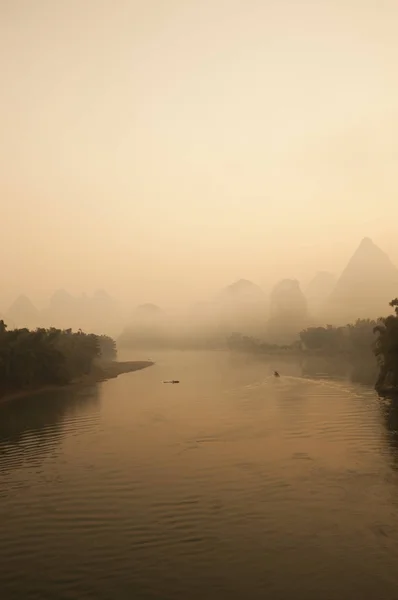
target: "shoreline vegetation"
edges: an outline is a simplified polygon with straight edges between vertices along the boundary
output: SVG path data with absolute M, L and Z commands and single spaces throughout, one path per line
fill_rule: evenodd
M 381 317 L 376 321 L 368 319 L 359 319 L 354 323 L 338 327 L 328 325 L 324 327 L 309 327 L 298 334 L 298 339 L 289 345 L 280 346 L 237 333 L 232 334 L 228 340 L 229 349 L 259 354 L 313 356 L 336 358 L 340 358 L 352 364 L 359 363 L 367 364 L 372 366 L 370 360 L 378 369 L 378 375 L 374 387 L 380 396 L 398 396 L 398 297 L 389 303 L 395 312 L 387 317 Z
M 82 331 L 62 330 L 56 328 L 20 329 L 8 330 L 4 321 L 0 320 L 0 400 L 33 393 L 47 389 L 58 389 L 65 386 L 97 383 L 117 376 L 153 365 L 152 361 L 117 362 L 116 341 L 105 335 L 87 334 Z M 196 341 L 201 349 L 226 348 L 230 350 L 261 355 L 297 355 L 301 357 L 320 357 L 343 361 L 354 366 L 357 373 L 362 369 L 377 368 L 378 372 L 374 386 L 379 395 L 398 395 L 398 297 L 389 302 L 395 313 L 375 320 L 361 319 L 344 326 L 312 326 L 298 332 L 290 344 L 281 345 L 239 333 L 234 333 L 221 339 L 219 333 L 215 337 L 185 340 L 180 349 L 194 349 Z M 153 331 L 148 341 L 164 349 L 175 347 L 178 340 L 156 335 Z M 133 337 L 130 342 L 136 343 L 140 340 Z
M 40 328 L 33 331 L 25 328 L 21 329 L 8 330 L 4 321 L 0 320 L 0 402 L 23 396 L 36 394 L 44 391 L 60 389 L 71 386 L 92 385 L 118 376 L 124 373 L 133 372 L 153 365 L 153 361 L 131 361 L 117 362 L 116 342 L 108 336 L 85 333 L 81 330 L 74 332 L 70 329 L 64 330 L 53 328 L 48 329 Z

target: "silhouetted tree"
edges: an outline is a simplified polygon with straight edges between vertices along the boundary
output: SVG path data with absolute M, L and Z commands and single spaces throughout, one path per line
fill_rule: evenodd
M 394 314 L 380 320 L 380 323 L 373 329 L 378 335 L 375 345 L 375 353 L 380 367 L 379 376 L 376 384 L 376 388 L 391 387 L 395 388 L 398 387 L 398 297 L 390 302 L 390 306 L 394 308 Z
M 300 332 L 300 338 L 305 348 L 309 350 L 315 350 L 324 352 L 330 354 L 370 354 L 374 340 L 374 329 L 378 323 L 368 319 L 358 319 L 355 323 L 340 327 L 326 326 L 328 327 L 310 327 Z
M 354 358 L 367 355 L 371 357 L 374 340 L 374 330 L 378 322 L 366 319 L 359 319 L 355 323 L 340 327 L 336 327 L 329 325 L 325 327 L 310 327 L 303 330 L 299 333 L 299 340 L 288 345 L 273 344 L 236 333 L 232 334 L 228 339 L 228 347 L 233 350 L 268 353 L 283 350 L 298 351 L 308 351 L 331 356 L 344 355 L 349 355 Z
M 108 360 L 116 358 L 116 344 L 110 337 L 87 334 L 82 331 L 74 332 L 70 329 L 66 330 L 39 328 L 33 331 L 23 328 L 8 331 L 4 321 L 0 321 L 0 391 L 50 384 L 66 384 L 90 372 L 95 359 L 103 357 Z
M 98 339 L 99 343 L 100 351 L 101 358 L 108 360 L 115 360 L 117 357 L 117 349 L 115 340 L 110 337 L 106 335 L 101 335 Z

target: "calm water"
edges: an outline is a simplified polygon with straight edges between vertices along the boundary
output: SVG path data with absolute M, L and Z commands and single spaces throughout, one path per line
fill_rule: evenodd
M 153 356 L 158 362 L 154 367 L 118 378 L 94 388 L 50 393 L 0 406 L 0 594 L 2 599 L 159 599 L 164 600 L 229 599 L 381 600 L 398 599 L 398 452 L 396 407 L 381 402 L 371 389 L 342 380 L 309 376 L 307 367 L 293 363 L 273 364 L 222 353 L 172 353 Z M 162 379 L 180 378 L 180 385 L 162 385 Z M 283 374 L 279 381 L 270 376 L 274 367 Z

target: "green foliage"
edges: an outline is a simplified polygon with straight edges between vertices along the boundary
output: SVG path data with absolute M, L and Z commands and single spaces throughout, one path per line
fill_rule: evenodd
M 300 338 L 305 349 L 315 351 L 319 351 L 328 354 L 353 354 L 357 355 L 370 353 L 374 342 L 374 330 L 377 325 L 376 321 L 368 319 L 358 319 L 355 323 L 347 325 L 343 327 L 334 327 L 330 326 L 324 327 L 310 327 L 300 332 Z
M 390 302 L 390 306 L 394 308 L 394 314 L 384 318 L 380 319 L 380 323 L 376 326 L 374 330 L 377 335 L 374 351 L 378 361 L 380 369 L 379 377 L 376 386 L 377 388 L 386 387 L 398 388 L 398 297 Z
M 279 345 L 270 343 L 236 333 L 232 334 L 228 339 L 228 345 L 230 349 L 234 350 L 258 353 L 292 352 L 307 351 L 331 356 L 344 355 L 360 356 L 371 355 L 374 339 L 374 330 L 377 325 L 377 321 L 358 319 L 355 323 L 340 327 L 334 327 L 330 325 L 323 327 L 310 327 L 301 331 L 299 335 L 299 341 L 288 345 Z
M 295 342 L 289 345 L 279 345 L 265 342 L 255 338 L 238 333 L 234 333 L 228 338 L 227 343 L 229 349 L 243 352 L 247 352 L 269 354 L 279 352 L 296 352 L 301 350 L 301 342 Z
M 115 360 L 117 357 L 117 348 L 115 340 L 110 337 L 105 335 L 98 336 L 98 338 L 100 349 L 101 358 L 105 360 Z
M 310 327 L 300 332 L 300 337 L 305 349 L 311 350 L 322 351 L 329 354 L 333 354 L 342 351 L 346 341 L 345 328 L 341 327 L 336 327 L 329 326 L 325 327 Z
M 89 373 L 95 359 L 103 357 L 107 359 L 113 359 L 116 355 L 116 349 L 115 342 L 106 336 L 99 336 L 92 334 L 87 334 L 81 331 L 61 330 L 54 328 L 47 329 L 39 328 L 33 331 L 26 329 L 17 329 L 8 331 L 4 321 L 0 321 L 0 391 L 53 384 L 66 384 Z

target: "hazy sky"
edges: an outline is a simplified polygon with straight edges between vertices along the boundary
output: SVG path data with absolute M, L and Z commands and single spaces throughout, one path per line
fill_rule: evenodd
M 140 301 L 170 302 L 177 294 L 180 300 L 202 299 L 236 278 L 247 277 L 261 284 L 283 275 L 307 279 L 318 269 L 339 270 L 364 235 L 370 236 L 398 262 L 397 220 L 398 96 L 398 2 L 391 0 L 0 0 L 0 93 L 2 231 L 0 264 L 2 276 L 1 296 L 7 299 L 23 291 L 40 300 L 60 286 L 76 292 L 103 287 L 112 293 Z

